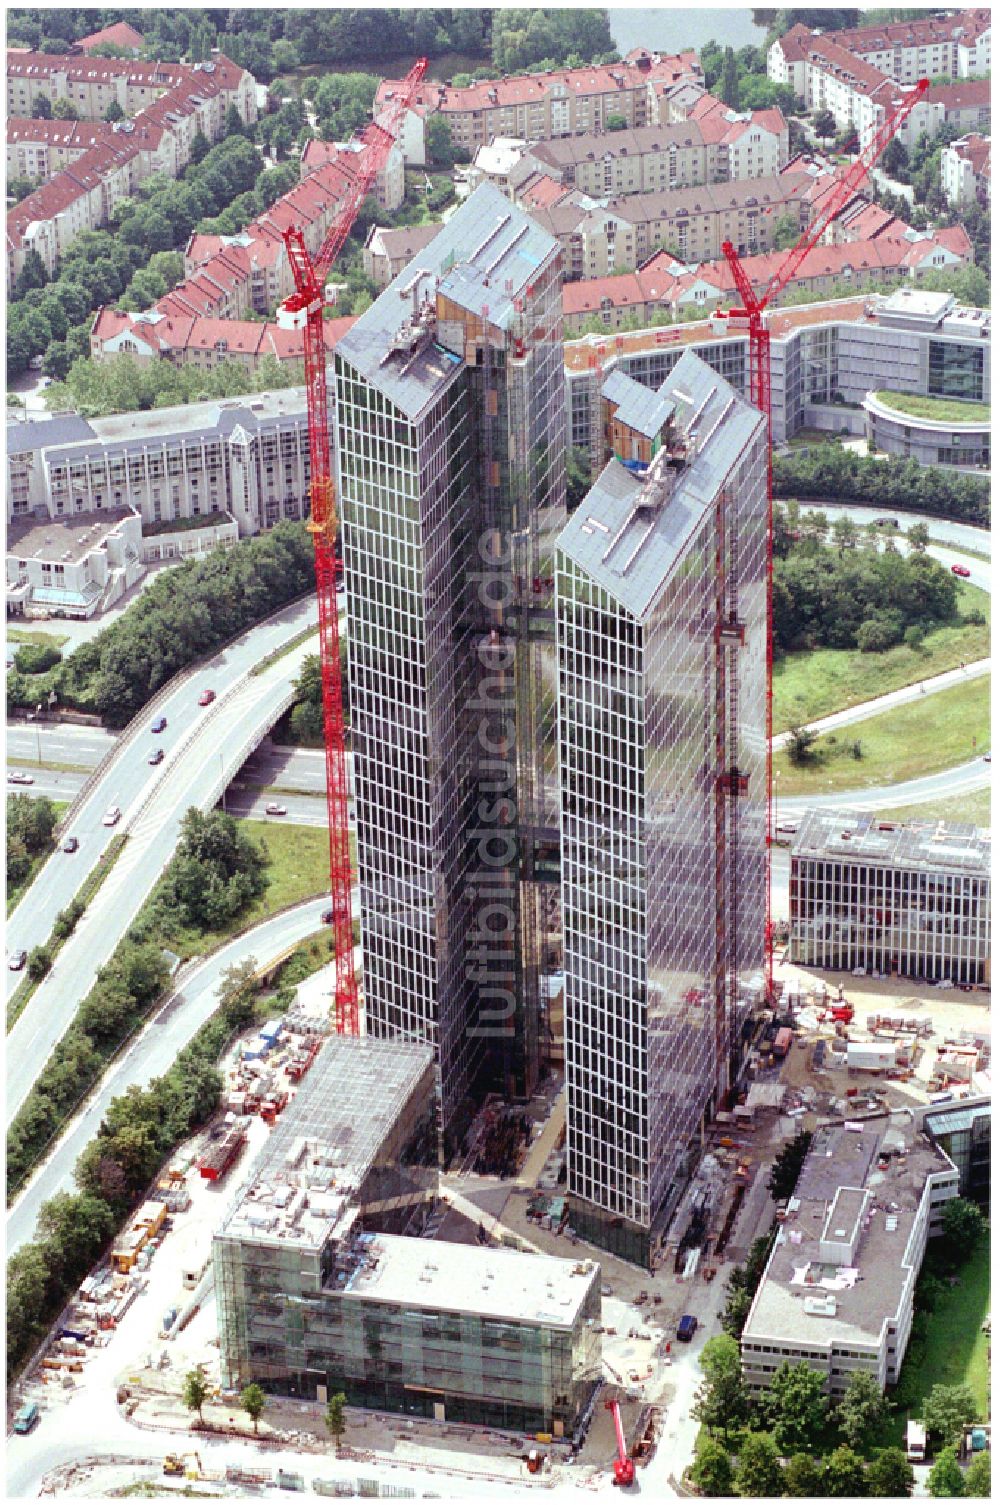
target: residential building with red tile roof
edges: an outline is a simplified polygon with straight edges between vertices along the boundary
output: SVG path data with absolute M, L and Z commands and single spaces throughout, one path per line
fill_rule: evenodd
M 392 212 L 401 206 L 405 197 L 404 153 L 401 145 L 394 145 L 391 149 L 385 164 L 377 174 L 374 195 L 379 207 Z M 322 141 L 312 137 L 303 147 L 300 159 L 300 174 L 303 179 L 318 168 L 344 157 L 350 168 L 350 158 L 356 148 L 350 144 Z
M 482 81 L 458 88 L 425 79 L 416 97 L 416 107 L 424 113 L 442 113 L 449 122 L 454 143 L 472 154 L 498 136 L 523 137 L 531 142 L 608 129 L 608 121 L 623 119 L 627 127 L 640 127 L 658 118 L 657 89 L 687 79 L 700 83 L 703 73 L 693 50 L 672 57 L 643 51 L 626 62 L 553 70 Z M 400 88 L 399 81 L 385 80 L 376 94 L 376 110 Z
M 990 202 L 991 139 L 974 133 L 951 142 L 941 153 L 941 185 L 948 202 L 960 209 L 979 202 L 985 208 Z
M 6 161 L 8 175 L 34 179 L 50 179 L 93 147 L 133 145 L 149 156 L 147 175 L 161 171 L 172 177 L 177 176 L 177 152 L 174 136 L 152 122 L 143 119 L 114 122 L 46 120 L 9 117 L 6 124 Z
M 9 124 L 8 152 L 25 165 L 24 177 L 50 176 L 50 181 L 7 213 L 7 289 L 12 290 L 30 248 L 38 251 L 49 273 L 80 232 L 104 225 L 116 203 L 154 171 L 177 175 L 187 165 L 195 136 L 200 131 L 211 142 L 222 137 L 226 112 L 234 104 L 245 124 L 256 120 L 256 83 L 251 75 L 220 53 L 209 63 L 179 65 L 7 50 L 7 97 Z M 94 139 L 76 156 L 73 142 L 55 128 L 63 122 L 46 122 L 53 130 L 35 130 L 31 117 L 38 98 L 43 95 L 52 102 L 66 99 L 86 121 L 74 138 L 82 143 L 92 131 Z M 130 117 L 99 133 L 96 125 L 113 101 Z M 54 173 L 41 166 L 53 150 L 74 158 Z
M 73 50 L 89 54 L 98 46 L 110 45 L 129 52 L 137 58 L 145 46 L 145 40 L 142 34 L 126 22 L 119 22 L 93 33 L 73 43 Z
M 254 372 L 264 358 L 271 355 L 283 363 L 303 360 L 301 332 L 281 329 L 277 324 L 163 312 L 158 308 L 137 314 L 106 307 L 96 313 L 91 330 L 91 354 L 96 361 L 127 353 L 142 364 L 164 359 L 176 365 L 211 370 L 224 361 L 232 360 Z M 324 340 L 329 353 L 355 320 L 349 316 L 324 320 Z

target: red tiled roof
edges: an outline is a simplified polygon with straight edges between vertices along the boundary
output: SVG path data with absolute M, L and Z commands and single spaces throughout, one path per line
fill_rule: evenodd
M 894 45 L 913 46 L 974 40 L 991 25 L 991 13 L 989 7 L 960 11 L 949 16 L 932 15 L 901 21 L 872 25 L 838 33 L 838 37 L 844 47 L 854 52 L 890 50 Z M 955 35 L 957 29 L 962 33 L 957 39 Z
M 140 314 L 132 314 L 104 306 L 96 313 L 90 335 L 101 344 L 129 330 L 141 340 L 164 353 L 188 350 L 214 350 L 218 344 L 225 342 L 226 352 L 237 355 L 255 355 L 274 354 L 280 360 L 301 359 L 302 353 L 302 332 L 282 329 L 273 323 L 186 316 L 151 320 Z M 356 320 L 351 315 L 324 320 L 323 329 L 326 348 L 330 352 Z
M 710 94 L 703 94 L 693 107 L 687 119 L 697 122 L 706 141 L 718 144 L 726 144 L 738 140 L 750 126 L 780 137 L 787 126 L 782 112 L 775 107 L 745 112 L 734 111 L 722 101 Z
M 946 109 L 953 109 L 989 106 L 991 101 L 991 83 L 988 78 L 974 81 L 958 80 L 950 84 L 931 87 L 923 98 L 926 105 L 940 105 Z
M 517 193 L 518 200 L 526 207 L 541 209 L 550 208 L 567 196 L 569 189 L 558 181 L 543 174 L 538 174 L 533 178 L 529 178 Z
M 76 44 L 79 49 L 86 52 L 99 45 L 110 44 L 124 49 L 143 48 L 145 44 L 144 37 L 126 22 L 119 22 L 80 39 Z

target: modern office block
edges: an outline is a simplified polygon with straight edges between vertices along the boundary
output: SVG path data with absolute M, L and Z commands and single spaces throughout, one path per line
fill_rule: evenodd
M 559 252 L 556 242 L 489 185 L 478 189 L 340 341 L 336 353 L 337 487 L 343 518 L 349 629 L 350 697 L 356 782 L 365 1018 L 369 1033 L 427 1038 L 438 1052 L 445 1146 L 452 1146 L 486 1079 L 512 1098 L 530 1095 L 539 1071 L 541 917 L 544 856 L 557 835 L 545 792 L 545 718 L 553 716 L 540 665 L 551 642 L 551 539 L 564 517 L 564 424 Z
M 437 1181 L 434 1062 L 430 1046 L 409 1042 L 338 1037 L 328 1041 L 267 1143 L 253 1176 L 226 1215 L 214 1241 L 213 1256 L 224 1383 L 238 1388 L 254 1380 L 270 1392 L 321 1401 L 343 1391 L 349 1404 L 431 1418 L 570 1435 L 600 1382 L 600 1269 L 596 1263 L 403 1236 L 419 1230 Z
M 605 386 L 606 432 L 616 452 L 560 534 L 556 556 L 560 779 L 562 802 L 562 912 L 565 942 L 568 1184 L 573 1225 L 585 1237 L 641 1265 L 651 1262 L 687 1177 L 704 1115 L 726 1094 L 740 1070 L 751 1002 L 762 993 L 766 886 L 765 712 L 767 508 L 764 420 L 698 357 L 686 352 L 655 394 L 618 373 Z
M 881 820 L 867 811 L 812 809 L 801 820 L 792 853 L 790 884 L 790 959 L 801 965 L 844 971 L 856 970 L 983 986 L 990 982 L 990 841 L 976 826 L 932 820 L 903 823 Z

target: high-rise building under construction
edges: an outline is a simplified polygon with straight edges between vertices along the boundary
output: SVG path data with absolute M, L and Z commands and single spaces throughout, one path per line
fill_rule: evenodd
M 365 1022 L 368 1034 L 426 1039 L 437 1049 L 445 1147 L 452 1146 L 481 1087 L 489 1081 L 511 1099 L 530 1095 L 537 1079 L 541 1047 L 539 986 L 547 892 L 556 893 L 558 837 L 553 765 L 547 805 L 545 757 L 554 722 L 552 542 L 565 520 L 565 434 L 559 245 L 493 188 L 483 185 L 459 208 L 430 245 L 365 312 L 336 348 L 335 369 L 337 491 L 342 509 L 349 637 L 348 701 L 355 776 Z
M 602 390 L 603 432 L 612 457 L 557 539 L 556 572 L 563 929 L 565 949 L 568 1191 L 572 1224 L 583 1237 L 643 1266 L 652 1262 L 688 1177 L 706 1113 L 733 1085 L 742 1063 L 753 1000 L 763 995 L 766 898 L 766 697 L 767 443 L 765 419 L 700 359 L 688 351 L 656 392 L 613 372 Z

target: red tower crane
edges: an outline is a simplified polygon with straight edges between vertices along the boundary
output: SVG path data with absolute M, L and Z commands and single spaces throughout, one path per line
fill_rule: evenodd
M 334 945 L 336 962 L 335 1008 L 337 1033 L 357 1035 L 359 1031 L 351 904 L 352 879 L 348 817 L 344 725 L 340 677 L 339 636 L 336 595 L 336 539 L 338 520 L 331 468 L 325 345 L 323 327 L 325 277 L 348 236 L 359 209 L 388 158 L 403 119 L 427 67 L 427 59 L 419 59 L 373 122 L 354 137 L 354 151 L 342 153 L 342 166 L 350 181 L 317 257 L 311 260 L 300 227 L 292 225 L 283 234 L 296 289 L 278 309 L 279 326 L 303 331 L 311 471 L 309 531 L 313 534 L 318 601 Z
M 722 250 L 729 264 L 743 305 L 729 310 L 726 317 L 749 332 L 750 401 L 767 417 L 767 486 L 768 508 L 767 555 L 766 785 L 767 789 L 767 903 L 765 936 L 768 992 L 773 997 L 773 928 L 771 912 L 771 851 L 774 815 L 771 741 L 773 728 L 773 610 L 772 593 L 773 571 L 773 499 L 771 431 L 770 331 L 762 318 L 769 304 L 782 292 L 810 251 L 863 182 L 871 168 L 930 84 L 923 78 L 900 101 L 873 134 L 871 140 L 827 194 L 819 212 L 760 293 L 755 292 L 732 242 L 723 242 Z
M 618 1454 L 614 1464 L 614 1484 L 628 1488 L 635 1482 L 635 1464 L 628 1454 L 625 1442 L 619 1402 L 615 1399 L 605 1401 L 605 1408 L 611 1412 L 616 1434 Z

